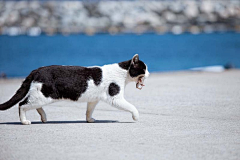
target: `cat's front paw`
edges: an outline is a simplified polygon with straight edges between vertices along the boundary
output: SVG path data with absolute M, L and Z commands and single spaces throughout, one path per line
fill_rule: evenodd
M 137 112 L 133 113 L 132 116 L 133 120 L 138 121 L 139 119 L 139 113 Z
M 30 125 L 31 123 L 31 121 L 27 120 L 21 122 L 23 123 L 21 124 L 26 125 Z
M 87 119 L 87 122 L 90 123 L 94 123 L 95 121 L 95 119 L 94 118 L 91 118 Z

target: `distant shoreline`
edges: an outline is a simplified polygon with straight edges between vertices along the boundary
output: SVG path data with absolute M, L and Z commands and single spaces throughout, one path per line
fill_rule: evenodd
M 161 34 L 170 32 L 176 35 L 187 32 L 194 34 L 205 33 L 211 33 L 217 31 L 221 32 L 228 31 L 234 31 L 239 32 L 240 28 L 239 17 L 240 1 L 226 1 L 222 0 L 216 1 L 215 0 L 201 1 L 194 0 L 188 1 L 176 1 L 172 0 L 170 1 L 88 1 L 17 1 L 5 1 L 1 2 L 2 7 L 0 8 L 1 16 L 0 14 L 1 21 L 0 34 L 5 35 L 23 35 L 36 36 L 42 33 L 53 35 L 59 33 L 66 35 L 78 33 L 83 33 L 89 35 L 93 35 L 97 33 L 108 33 L 113 35 L 121 33 L 133 33 L 140 34 L 150 32 Z
M 188 70 L 172 71 L 150 72 L 151 76 L 150 74 L 151 78 L 153 75 L 153 77 L 160 76 L 168 76 L 185 75 L 189 75 L 204 74 L 208 74 L 210 75 L 217 74 L 215 75 L 219 74 L 223 74 L 227 72 L 234 73 L 240 73 L 240 69 L 235 68 L 235 69 L 226 70 L 221 72 L 217 72 L 195 71 Z M 0 78 L 0 83 L 9 82 L 16 82 L 23 81 L 26 77 L 22 76 L 20 77 L 14 77 Z

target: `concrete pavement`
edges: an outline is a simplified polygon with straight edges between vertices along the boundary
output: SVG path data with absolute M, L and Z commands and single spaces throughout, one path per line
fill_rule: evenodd
M 172 159 L 184 160 L 189 159 L 236 159 L 240 159 L 240 70 L 234 70 L 221 73 L 180 72 L 153 74 L 146 81 L 146 85 L 141 91 L 136 89 L 134 84 L 129 84 L 126 89 L 125 98 L 137 107 L 140 113 L 140 121 L 134 122 L 130 113 L 117 110 L 104 103 L 99 103 L 93 115 L 97 122 L 91 124 L 85 122 L 86 103 L 58 103 L 44 108 L 48 118 L 48 123 L 44 124 L 40 122 L 40 117 L 35 110 L 27 112 L 28 119 L 32 121 L 32 125 L 21 125 L 18 115 L 18 107 L 16 106 L 6 111 L 0 111 L 0 160 L 25 160 L 56 159 L 60 160 L 71 159 L 79 159 L 83 160 L 98 159 L 109 160 L 116 159 L 133 160 L 140 159 L 149 160 Z M 12 96 L 21 84 L 22 79 L 11 79 L 9 80 L 0 80 L 0 103 L 4 102 Z

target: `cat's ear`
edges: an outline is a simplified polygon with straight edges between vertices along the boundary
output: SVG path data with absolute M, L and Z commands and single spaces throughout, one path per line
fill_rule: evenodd
M 139 62 L 139 58 L 138 54 L 135 54 L 132 59 L 132 64 L 137 64 Z

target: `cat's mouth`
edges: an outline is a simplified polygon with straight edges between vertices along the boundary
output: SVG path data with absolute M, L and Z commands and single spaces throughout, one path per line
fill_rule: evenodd
M 141 90 L 143 87 L 144 85 L 145 87 L 144 82 L 145 77 L 144 76 L 140 76 L 142 77 L 139 77 L 137 83 L 136 84 L 136 88 Z

